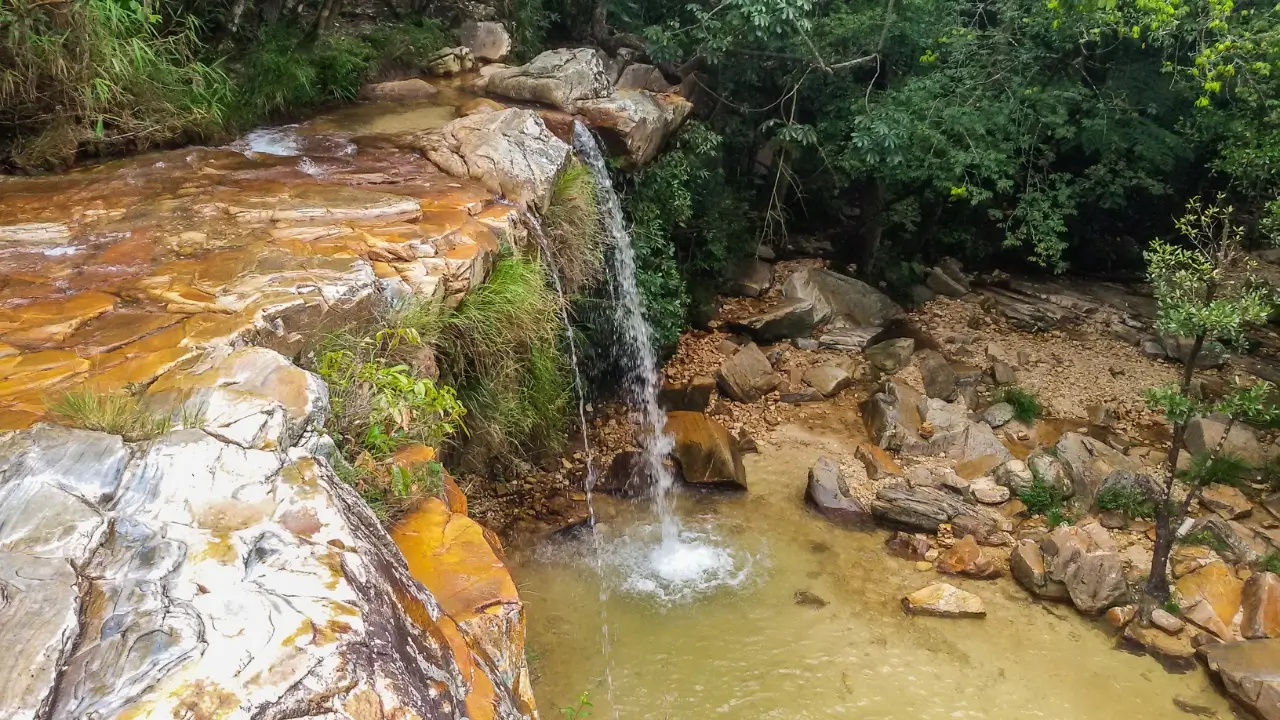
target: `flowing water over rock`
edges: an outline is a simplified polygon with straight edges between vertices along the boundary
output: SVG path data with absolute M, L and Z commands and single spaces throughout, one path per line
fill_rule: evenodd
M 1170 675 L 1152 659 L 1114 649 L 1112 637 L 1066 605 L 1035 604 L 1012 581 L 945 580 L 983 599 L 988 617 L 976 621 L 908 616 L 901 610 L 901 597 L 940 579 L 884 552 L 885 532 L 862 533 L 835 528 L 803 506 L 806 472 L 828 444 L 850 442 L 837 431 L 786 426 L 783 440 L 746 459 L 753 486 L 748 494 L 679 493 L 673 506 L 688 530 L 734 557 L 740 571 L 733 586 L 707 587 L 694 576 L 679 587 L 702 590 L 697 598 L 628 591 L 651 571 L 628 551 L 654 530 L 644 504 L 611 503 L 599 508 L 606 552 L 605 581 L 614 589 L 607 604 L 612 636 L 614 707 L 602 697 L 596 626 L 581 619 L 597 616 L 596 574 L 582 571 L 585 548 L 570 541 L 523 550 L 512 557 L 513 572 L 529 610 L 528 644 L 535 692 L 544 708 L 566 706 L 583 691 L 590 691 L 598 716 L 614 712 L 623 719 L 820 718 L 915 720 L 960 718 L 1082 720 L 1164 720 L 1187 716 L 1173 702 L 1203 707 L 1224 720 L 1233 716 L 1202 670 Z
M 624 396 L 629 400 L 638 423 L 642 474 L 653 482 L 652 496 L 659 532 L 630 536 L 621 547 L 607 548 L 605 563 L 621 560 L 634 569 L 633 581 L 621 586 L 624 591 L 649 594 L 666 599 L 685 599 L 721 584 L 736 584 L 743 574 L 731 553 L 709 543 L 706 535 L 684 530 L 671 505 L 676 480 L 667 460 L 675 444 L 665 431 L 666 415 L 658 404 L 658 366 L 650 329 L 644 315 L 643 300 L 636 284 L 635 257 L 619 200 L 612 186 L 600 145 L 583 124 L 574 123 L 573 148 L 591 169 L 598 188 L 598 203 L 611 251 L 616 297 L 615 311 L 623 348 L 620 354 L 624 375 Z

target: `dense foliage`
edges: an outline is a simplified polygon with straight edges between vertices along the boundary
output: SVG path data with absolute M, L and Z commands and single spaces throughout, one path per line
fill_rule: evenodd
M 581 38 L 603 8 L 614 30 L 643 36 L 650 59 L 661 64 L 671 79 L 694 80 L 714 93 L 700 112 L 709 129 L 723 136 L 720 148 L 731 187 L 750 201 L 756 238 L 777 245 L 787 235 L 826 230 L 841 258 L 872 278 L 904 282 L 920 274 L 919 261 L 950 253 L 974 261 L 997 258 L 1051 270 L 1140 270 L 1142 250 L 1151 238 L 1173 234 L 1172 219 L 1191 196 L 1223 191 L 1235 206 L 1249 246 L 1280 224 L 1280 85 L 1280 24 L 1275 6 L 1264 0 L 1125 0 L 1066 2 L 1059 0 L 830 0 L 728 0 L 695 4 L 665 0 L 604 0 L 595 6 L 564 0 L 553 11 L 556 27 Z M 631 206 L 638 228 L 647 225 L 642 208 Z
M 30 170 L 66 166 L 79 155 L 115 153 L 158 145 L 204 140 L 266 120 L 297 114 L 327 103 L 353 100 L 362 82 L 416 66 L 431 53 L 448 44 L 442 25 L 407 7 L 391 14 L 402 2 L 386 2 L 379 23 L 337 23 L 342 0 L 277 0 L 198 3 L 180 0 L 0 0 L 0 168 Z

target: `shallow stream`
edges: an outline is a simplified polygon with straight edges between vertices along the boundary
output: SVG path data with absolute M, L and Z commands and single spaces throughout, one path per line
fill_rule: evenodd
M 586 690 L 593 705 L 591 718 L 831 718 L 893 720 L 960 718 L 1082 720 L 1151 720 L 1193 716 L 1174 703 L 1225 719 L 1233 714 L 1202 671 L 1169 675 L 1155 660 L 1114 649 L 1112 638 L 1068 606 L 1035 603 L 1010 579 L 970 581 L 916 571 L 912 563 L 890 557 L 883 551 L 884 532 L 858 533 L 835 528 L 803 507 L 802 498 L 807 471 L 825 444 L 844 442 L 838 437 L 817 438 L 801 428 L 784 427 L 779 442 L 745 458 L 751 490 L 744 494 L 682 494 L 677 504 L 686 528 L 699 533 L 706 552 L 665 567 L 666 583 L 637 543 L 653 520 L 645 504 L 611 504 L 602 511 L 614 708 L 605 685 L 599 582 L 590 559 L 590 542 L 560 542 L 512 551 L 510 561 L 528 617 L 528 642 L 535 693 L 543 716 L 552 717 Z M 900 608 L 901 596 L 936 581 L 946 581 L 982 596 L 989 616 L 981 621 L 909 617 Z M 823 608 L 795 602 L 796 591 L 811 592 L 829 603 Z

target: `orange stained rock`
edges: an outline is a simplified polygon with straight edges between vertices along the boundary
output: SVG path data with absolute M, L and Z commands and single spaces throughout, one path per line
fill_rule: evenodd
M 492 720 L 498 716 L 497 707 L 497 693 L 493 686 L 493 682 L 476 661 L 471 649 L 461 631 L 451 618 L 444 616 L 435 622 L 453 654 L 453 661 L 457 664 L 463 680 L 467 686 L 467 694 L 463 700 L 466 704 L 467 720 Z
M 43 413 L 39 413 L 7 407 L 0 407 L 0 432 L 23 430 L 33 425 L 43 417 Z
M 39 346 L 62 341 L 86 322 L 113 309 L 118 301 L 115 296 L 104 292 L 90 291 L 63 298 L 54 298 L 39 300 L 14 308 L 0 309 L 0 338 L 10 344 Z
M 174 347 L 147 354 L 130 356 L 89 377 L 84 383 L 96 392 L 109 393 L 127 390 L 130 386 L 146 384 L 168 372 L 184 362 L 197 356 L 200 352 L 190 347 Z
M 1176 587 L 1181 600 L 1185 603 L 1194 602 L 1196 598 L 1202 598 L 1213 608 L 1214 613 L 1229 627 L 1241 606 L 1243 596 L 1244 582 L 1238 579 L 1230 567 L 1221 561 L 1214 561 L 1176 581 Z
M 48 370 L 67 365 L 74 365 L 78 371 L 88 370 L 89 364 L 72 351 L 68 350 L 46 350 L 21 355 L 11 354 L 4 356 L 0 356 L 0 378 L 12 378 L 29 373 Z
M 47 369 L 10 377 L 6 379 L 0 380 L 0 398 L 5 398 L 29 391 L 35 391 L 47 389 L 73 378 L 88 369 L 88 360 L 81 360 L 81 364 L 68 363 Z
M 468 502 L 467 497 L 450 474 L 445 471 L 443 481 L 443 489 L 445 502 L 452 512 L 464 515 L 468 514 Z M 495 546 L 490 542 L 499 558 L 502 559 L 501 546 Z
M 484 613 L 486 609 L 499 605 L 519 603 L 516 587 L 505 565 L 496 555 L 479 524 L 463 515 L 451 512 L 444 502 L 436 498 L 430 498 L 393 529 L 392 537 L 405 556 L 411 574 L 431 591 L 447 614 L 459 623 Z
M 147 336 L 154 332 L 182 321 L 186 316 L 181 314 L 126 311 L 118 311 L 104 314 L 86 323 L 66 340 L 65 344 L 83 356 L 88 356 L 111 351 L 127 345 Z

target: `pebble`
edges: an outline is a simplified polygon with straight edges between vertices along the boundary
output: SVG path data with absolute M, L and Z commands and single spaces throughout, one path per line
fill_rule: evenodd
M 920 572 L 928 571 L 933 569 L 933 563 L 928 561 L 919 561 L 915 563 L 915 569 Z M 936 558 L 936 551 L 930 551 L 935 553 Z
M 936 549 L 931 549 L 924 555 L 924 560 L 930 563 L 934 562 L 938 558 L 940 554 L 940 550 Z

